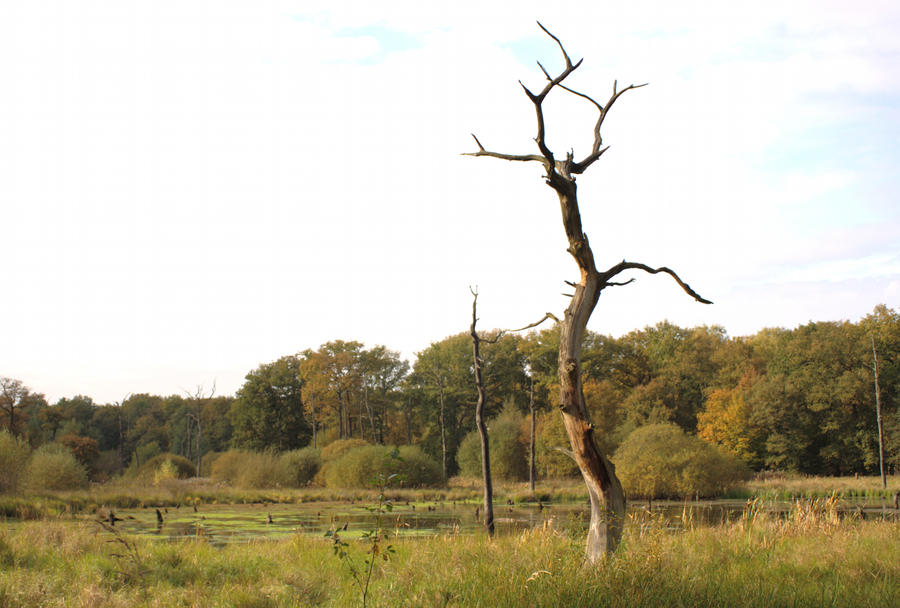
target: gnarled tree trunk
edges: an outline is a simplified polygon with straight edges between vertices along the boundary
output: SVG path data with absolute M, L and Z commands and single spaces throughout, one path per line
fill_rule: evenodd
M 559 357 L 560 401 L 559 406 L 575 460 L 585 481 L 591 504 L 591 517 L 586 546 L 586 559 L 592 564 L 616 548 L 622 535 L 626 502 L 623 491 L 612 464 L 598 449 L 584 397 L 581 376 L 581 347 L 587 324 L 603 288 L 628 284 L 635 279 L 616 283 L 613 278 L 627 270 L 642 270 L 652 274 L 667 273 L 692 297 L 701 303 L 711 303 L 698 295 L 671 270 L 665 267 L 655 268 L 639 263 L 623 261 L 602 272 L 597 270 L 587 236 L 582 229 L 575 178 L 596 161 L 607 149 L 602 146 L 601 127 L 610 108 L 624 92 L 646 85 L 631 85 L 619 91 L 615 82 L 612 95 L 604 105 L 586 95 L 561 84 L 582 62 L 572 63 L 560 40 L 539 24 L 540 28 L 557 43 L 565 61 L 565 69 L 554 78 L 538 63 L 548 82 L 538 95 L 521 85 L 536 109 L 537 133 L 535 140 L 540 154 L 519 155 L 487 151 L 473 134 L 479 151 L 467 155 L 492 157 L 512 161 L 533 161 L 542 164 L 545 170 L 545 181 L 557 194 L 570 253 L 578 266 L 580 274 L 579 282 L 567 282 L 574 290 L 563 320 L 559 324 L 561 335 Z M 569 152 L 564 160 L 557 160 L 546 144 L 543 103 L 550 91 L 558 87 L 586 100 L 597 108 L 599 115 L 593 129 L 594 140 L 591 151 L 581 161 L 575 161 L 573 151 Z

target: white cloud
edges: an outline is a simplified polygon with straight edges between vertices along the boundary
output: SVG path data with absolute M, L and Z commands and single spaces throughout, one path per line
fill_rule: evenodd
M 572 278 L 553 193 L 542 185 L 539 167 L 458 156 L 473 148 L 472 131 L 490 148 L 518 153 L 533 148 L 534 112 L 515 80 L 537 88 L 543 79 L 530 57 L 559 66 L 558 50 L 535 28 L 535 15 L 562 37 L 574 58 L 586 57 L 572 84 L 603 100 L 613 81 L 652 83 L 621 98 L 603 130 L 611 149 L 580 183 L 585 226 L 601 265 L 627 258 L 674 267 L 717 306 L 699 307 L 658 276 L 604 295 L 593 329 L 618 333 L 667 317 L 686 324 L 726 321 L 745 331 L 762 324 L 794 323 L 807 305 L 810 318 L 859 314 L 849 298 L 826 296 L 836 277 L 869 281 L 865 298 L 887 297 L 899 224 L 883 169 L 897 163 L 881 136 L 884 112 L 897 112 L 897 10 L 892 4 L 774 3 L 712 6 L 707 3 L 576 3 L 569 12 L 544 15 L 545 5 L 459 2 L 433 10 L 428 4 L 341 2 L 313 12 L 305 2 L 47 2 L 9 3 L 0 9 L 0 69 L 11 93 L 0 98 L 0 188 L 5 240 L 0 245 L 17 298 L 0 298 L 0 314 L 9 324 L 0 369 L 55 397 L 82 391 L 110 401 L 125 390 L 171 392 L 219 377 L 220 393 L 237 389 L 245 372 L 263 361 L 335 338 L 363 339 L 411 353 L 466 326 L 470 284 L 480 284 L 483 325 L 520 325 L 564 304 L 562 279 Z M 560 94 L 548 101 L 548 133 L 553 149 L 586 152 L 594 116 L 590 106 Z M 766 307 L 753 300 L 771 281 L 816 285 L 790 293 L 790 305 Z M 416 41 L 387 49 L 392 31 Z

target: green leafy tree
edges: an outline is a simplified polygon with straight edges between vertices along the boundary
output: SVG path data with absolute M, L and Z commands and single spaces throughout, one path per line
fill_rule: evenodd
M 302 382 L 298 375 L 298 359 L 294 356 L 286 356 L 272 363 L 262 365 L 246 376 L 246 381 L 238 392 L 230 410 L 231 421 L 234 429 L 233 440 L 235 447 L 258 450 L 270 448 L 282 451 L 303 447 L 311 440 L 311 429 L 305 417 L 302 399 Z

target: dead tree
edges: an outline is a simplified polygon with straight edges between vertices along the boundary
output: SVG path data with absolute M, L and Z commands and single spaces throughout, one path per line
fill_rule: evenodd
M 475 420 L 480 439 L 483 483 L 484 505 L 484 525 L 488 535 L 493 537 L 494 531 L 494 519 L 492 501 L 493 492 L 492 487 L 492 478 L 490 466 L 489 441 L 487 430 L 484 420 L 484 407 L 486 399 L 486 392 L 482 372 L 482 360 L 480 354 L 480 344 L 482 339 L 476 331 L 477 317 L 477 290 L 471 290 L 473 296 L 472 311 L 472 319 L 470 330 L 473 346 L 473 364 L 477 395 L 477 399 L 475 411 Z
M 216 382 L 214 380 L 208 396 L 206 397 L 203 385 L 198 385 L 194 393 L 191 393 L 183 389 L 187 396 L 194 406 L 194 412 L 188 412 L 187 416 L 188 426 L 188 459 L 191 459 L 191 439 L 190 434 L 191 426 L 195 424 L 197 428 L 196 439 L 196 461 L 197 477 L 201 476 L 202 455 L 201 450 L 202 427 L 201 412 L 202 406 L 205 401 L 213 398 L 216 390 Z
M 534 395 L 534 383 L 533 370 L 529 370 L 529 378 L 530 382 L 529 399 L 530 425 L 529 456 L 529 488 L 533 496 L 535 491 L 536 471 L 535 445 L 536 431 L 536 421 Z
M 666 267 L 655 268 L 642 263 L 622 261 L 603 271 L 598 270 L 587 237 L 582 228 L 576 188 L 576 177 L 584 172 L 606 152 L 601 135 L 601 126 L 614 103 L 626 92 L 646 85 L 630 85 L 620 90 L 615 82 L 610 97 L 604 105 L 562 83 L 581 65 L 581 60 L 573 63 L 559 39 L 538 23 L 542 30 L 556 42 L 565 62 L 565 68 L 554 77 L 538 62 L 547 82 L 540 92 L 534 93 L 520 82 L 525 93 L 534 105 L 537 121 L 537 133 L 535 139 L 539 154 L 508 154 L 487 150 L 473 134 L 478 151 L 466 155 L 491 157 L 512 161 L 536 162 L 544 166 L 545 182 L 557 193 L 568 243 L 567 250 L 574 259 L 580 271 L 580 281 L 568 283 L 574 290 L 563 320 L 559 324 L 561 335 L 559 355 L 560 402 L 559 406 L 575 460 L 586 484 L 591 506 L 591 517 L 586 546 L 586 555 L 589 562 L 595 562 L 616 548 L 621 538 L 625 511 L 625 496 L 612 464 L 598 449 L 582 390 L 581 365 L 581 346 L 588 321 L 604 288 L 632 283 L 633 278 L 626 281 L 614 280 L 627 271 L 639 270 L 653 274 L 669 274 L 687 294 L 702 303 L 711 303 L 698 294 L 673 271 Z M 580 160 L 576 160 L 572 150 L 562 159 L 557 159 L 546 144 L 543 102 L 556 87 L 585 100 L 597 109 L 598 116 L 593 128 L 593 144 L 590 152 Z

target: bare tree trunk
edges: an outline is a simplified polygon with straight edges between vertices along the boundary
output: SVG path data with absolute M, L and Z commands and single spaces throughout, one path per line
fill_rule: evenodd
M 477 316 L 477 291 L 473 290 L 472 321 L 470 329 L 473 345 L 473 362 L 476 387 L 478 396 L 475 411 L 475 420 L 481 443 L 481 454 L 483 485 L 484 513 L 484 525 L 489 537 L 494 535 L 494 519 L 492 501 L 493 494 L 489 450 L 489 440 L 487 430 L 484 421 L 484 406 L 486 398 L 486 393 L 483 380 L 480 353 L 480 339 L 476 330 Z
M 876 402 L 876 408 L 879 450 L 879 458 L 880 472 L 883 488 L 887 488 L 884 464 L 883 431 L 879 381 L 878 363 L 874 337 L 872 337 L 873 362 L 874 372 L 874 378 Z
M 621 538 L 625 511 L 625 496 L 612 464 L 598 449 L 583 392 L 581 372 L 581 349 L 587 323 L 597 303 L 601 291 L 606 287 L 624 285 L 633 281 L 617 282 L 611 280 L 626 270 L 642 270 L 651 274 L 666 273 L 673 277 L 684 291 L 700 302 L 711 303 L 698 295 L 671 270 L 665 267 L 653 268 L 644 264 L 622 261 L 602 273 L 597 270 L 592 251 L 582 227 L 575 178 L 595 163 L 608 148 L 603 147 L 601 128 L 608 112 L 619 97 L 626 92 L 644 85 L 631 85 L 619 91 L 615 82 L 611 97 L 602 105 L 590 97 L 561 83 L 581 65 L 581 60 L 573 64 L 559 39 L 538 24 L 558 45 L 565 61 L 565 70 L 553 77 L 538 63 L 548 82 L 539 93 L 534 93 L 522 84 L 523 89 L 535 108 L 537 123 L 537 134 L 535 138 L 539 154 L 511 154 L 488 151 L 473 134 L 478 150 L 470 156 L 486 156 L 505 160 L 540 163 L 545 168 L 545 181 L 557 194 L 570 254 L 579 268 L 580 276 L 578 283 L 567 282 L 574 290 L 563 320 L 559 324 L 561 335 L 558 361 L 560 385 L 560 409 L 575 459 L 587 487 L 591 508 L 591 517 L 586 546 L 586 559 L 592 564 L 616 548 Z M 558 87 L 593 104 L 599 115 L 593 129 L 593 144 L 590 152 L 580 161 L 575 160 L 574 151 L 569 151 L 564 159 L 557 160 L 545 141 L 545 124 L 542 103 L 549 93 Z
M 535 448 L 536 438 L 536 420 L 534 398 L 534 381 L 533 376 L 530 379 L 529 403 L 530 417 L 530 434 L 529 457 L 529 485 L 532 496 L 535 492 L 536 470 Z

